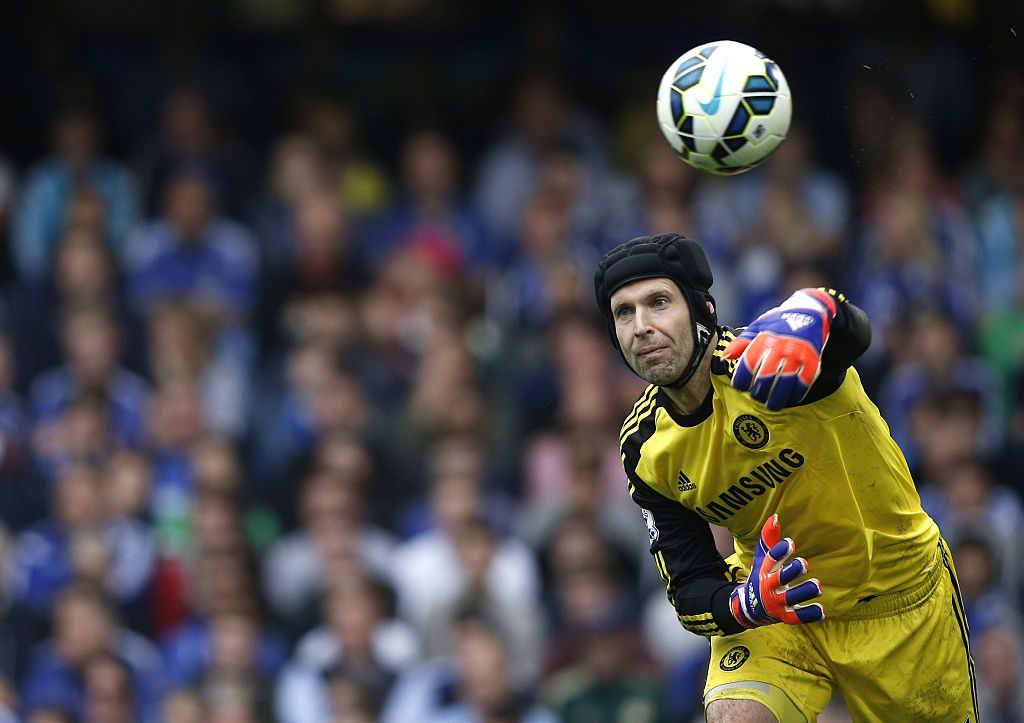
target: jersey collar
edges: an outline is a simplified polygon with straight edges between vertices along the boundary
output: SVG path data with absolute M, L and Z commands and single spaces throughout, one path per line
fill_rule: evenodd
M 683 414 L 678 411 L 662 386 L 657 389 L 658 406 L 664 409 L 676 424 L 683 427 L 694 427 L 700 424 L 710 417 L 713 409 L 713 402 L 714 392 L 713 385 L 710 385 L 707 394 L 700 406 L 693 412 L 689 414 Z

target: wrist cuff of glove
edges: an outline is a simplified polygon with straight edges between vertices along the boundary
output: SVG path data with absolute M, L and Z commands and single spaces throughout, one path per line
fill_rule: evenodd
M 747 584 L 741 584 L 734 588 L 730 595 L 730 610 L 733 616 L 736 620 L 743 628 L 748 629 L 771 623 L 776 622 L 773 618 L 764 613 L 766 619 L 762 620 L 756 619 L 749 613 L 744 596 L 747 590 Z
M 834 318 L 837 312 L 836 300 L 827 293 L 819 289 L 811 288 L 804 288 L 793 293 L 779 308 L 783 309 L 800 308 L 815 308 L 828 315 L 829 319 Z
M 736 622 L 745 629 L 750 629 L 754 627 L 753 622 L 748 619 L 742 608 L 741 598 L 744 586 L 739 586 L 734 588 L 730 595 L 729 602 L 732 615 Z

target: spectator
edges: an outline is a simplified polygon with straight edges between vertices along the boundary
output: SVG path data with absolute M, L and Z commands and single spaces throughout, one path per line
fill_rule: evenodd
M 996 94 L 991 100 L 991 105 L 985 121 L 986 129 L 979 135 L 980 147 L 964 178 L 965 193 L 971 208 L 975 212 L 989 201 L 1018 184 L 1021 160 L 1024 156 L 1024 108 L 1021 103 L 1021 93 L 1019 83 L 1013 92 Z M 1011 70 L 1003 69 L 996 82 L 1010 87 L 1014 86 Z
M 194 485 L 190 454 L 192 446 L 206 435 L 208 428 L 204 413 L 200 387 L 196 381 L 185 377 L 176 377 L 167 381 L 155 391 L 147 412 L 146 428 L 147 442 L 146 448 L 152 463 L 153 474 L 152 511 L 158 527 L 165 524 L 176 525 L 181 520 Z
M 252 189 L 246 180 L 251 171 L 243 155 L 225 142 L 207 98 L 195 87 L 183 86 L 171 90 L 164 99 L 161 111 L 161 134 L 155 147 L 150 149 L 144 162 L 145 198 L 146 217 L 151 218 L 158 215 L 167 190 L 182 166 L 203 167 L 225 212 L 236 215 L 242 212 L 245 192 Z
M 602 446 L 597 444 L 594 431 L 577 429 L 565 431 L 565 460 L 549 460 L 551 480 L 558 479 L 556 471 L 564 469 L 566 475 L 557 481 L 567 483 L 567 488 L 548 489 L 548 494 L 540 494 L 520 506 L 519 530 L 521 535 L 537 550 L 548 549 L 564 528 L 573 526 L 579 520 L 598 528 L 603 538 L 616 549 L 623 560 L 630 560 L 643 570 L 640 562 L 647 553 L 645 539 L 635 534 L 635 511 L 627 509 L 605 484 L 607 471 Z
M 507 544 L 486 524 L 478 520 L 474 520 L 459 529 L 453 540 L 460 572 L 465 579 L 461 595 L 450 601 L 440 601 L 430 610 L 423 625 L 426 656 L 435 658 L 449 655 L 456 642 L 456 631 L 459 612 L 471 607 L 494 621 L 504 631 L 511 662 L 510 673 L 516 681 L 522 682 L 535 680 L 540 670 L 543 646 L 544 619 L 539 602 L 529 601 L 525 604 L 496 593 L 496 586 L 492 578 L 495 573 L 496 556 L 500 545 Z
M 449 138 L 441 132 L 425 129 L 412 132 L 403 140 L 401 158 L 401 194 L 374 225 L 375 230 L 365 237 L 361 251 L 374 267 L 379 267 L 382 259 L 393 253 L 396 248 L 417 243 L 417 238 L 432 235 L 479 275 L 503 260 L 501 251 L 490 244 L 484 234 L 481 221 L 459 189 L 459 160 L 456 149 Z
M 136 703 L 135 684 L 131 668 L 118 657 L 107 652 L 103 652 L 86 662 L 82 675 L 84 682 L 84 713 L 83 720 L 89 723 L 132 723 L 140 719 L 141 712 Z
M 534 702 L 532 696 L 517 685 L 510 671 L 509 652 L 498 628 L 485 617 L 470 609 L 458 617 L 453 658 L 430 662 L 409 669 L 402 677 L 389 697 L 380 719 L 381 723 L 402 723 L 415 720 L 425 723 L 460 723 L 479 720 L 506 719 L 518 720 L 522 723 L 553 723 L 558 720 L 551 712 Z
M 379 436 L 388 432 L 379 416 L 380 400 L 374 397 L 353 370 L 331 347 L 323 344 L 312 342 L 294 346 L 285 360 L 284 385 L 267 397 L 268 412 L 259 434 L 260 443 L 254 464 L 261 480 L 278 487 L 278 491 L 289 489 L 280 486 L 282 476 L 302 469 L 303 463 L 316 454 L 318 444 L 334 435 L 359 437 L 372 445 L 378 442 Z
M 343 665 L 329 669 L 326 676 L 328 696 L 331 708 L 334 712 L 333 723 L 374 723 L 378 720 L 384 702 L 372 676 L 363 675 L 360 670 L 352 670 Z
M 355 247 L 351 223 L 347 211 L 340 206 L 334 194 L 324 189 L 315 189 L 294 200 L 292 205 L 293 221 L 289 237 L 280 243 L 279 257 L 265 267 L 263 295 L 263 337 L 268 342 L 293 341 L 316 341 L 330 344 L 342 349 L 352 342 L 344 333 L 351 328 L 354 315 L 352 307 L 356 294 L 369 283 L 369 277 Z M 339 323 L 343 324 L 340 337 L 337 331 Z
M 308 195 L 331 189 L 327 181 L 327 171 L 325 162 L 318 153 L 318 147 L 311 136 L 301 133 L 291 133 L 278 138 L 272 148 L 263 194 L 253 214 L 253 226 L 261 250 L 264 269 L 272 270 L 291 260 L 295 246 L 295 205 Z
M 545 699 L 564 723 L 593 723 L 625 720 L 650 723 L 668 722 L 664 692 L 653 670 L 636 663 L 644 658 L 637 631 L 629 626 L 624 610 L 612 610 L 603 620 L 596 620 L 581 632 L 583 637 L 578 662 L 551 678 L 546 685 Z
M 60 416 L 74 400 L 83 399 L 82 395 L 93 395 L 103 400 L 112 438 L 120 446 L 134 447 L 141 443 L 142 421 L 149 388 L 142 378 L 119 365 L 120 348 L 119 328 L 109 309 L 103 306 L 88 305 L 67 309 L 60 323 L 65 362 L 60 366 L 40 373 L 33 381 L 30 394 L 30 404 L 37 435 L 48 437 L 60 434 L 55 430 Z M 48 440 L 44 439 L 41 452 L 44 458 L 60 455 L 60 439 L 54 440 L 56 448 L 51 448 Z
M 547 646 L 545 666 L 548 671 L 562 667 L 576 656 L 576 640 L 579 633 L 596 625 L 619 608 L 636 602 L 637 590 L 633 562 L 623 557 L 592 521 L 585 518 L 570 518 L 554 534 L 546 547 L 539 551 L 545 574 L 549 622 L 552 633 Z
M 737 180 L 728 196 L 730 205 L 740 222 L 735 250 L 736 278 L 742 311 L 738 312 L 738 318 L 751 319 L 771 307 L 782 292 L 785 271 L 795 263 L 818 263 L 830 269 L 829 278 L 838 278 L 847 254 L 841 243 L 845 239 L 850 219 L 850 202 L 848 189 L 838 176 L 812 162 L 808 136 L 800 126 L 794 126 L 787 135 L 787 140 L 760 169 Z
M 21 290 L 12 300 L 14 312 L 13 329 L 19 339 L 19 359 L 27 370 L 60 363 L 60 344 L 61 318 L 67 309 L 92 306 L 109 309 L 121 330 L 120 341 L 124 363 L 134 370 L 143 369 L 140 321 L 134 310 L 130 309 L 124 296 L 114 255 L 95 230 L 82 227 L 71 227 L 61 236 L 54 250 L 53 261 L 42 283 Z
M 418 660 L 419 643 L 413 630 L 408 624 L 393 617 L 387 609 L 389 591 L 369 577 L 357 575 L 336 582 L 324 596 L 323 617 L 325 624 L 308 633 L 297 644 L 294 657 L 280 679 L 277 698 L 277 719 L 282 723 L 316 723 L 342 713 L 332 692 L 345 678 L 366 694 L 373 709 L 382 703 L 395 677 Z
M 98 587 L 107 591 L 111 598 L 127 615 L 136 615 L 154 570 L 155 560 L 155 543 L 148 528 L 135 520 L 111 518 L 105 506 L 104 483 L 97 467 L 79 462 L 65 468 L 55 482 L 52 499 L 52 517 L 36 523 L 17 535 L 14 553 L 14 589 L 16 598 L 37 616 L 47 616 L 60 591 L 78 576 L 88 577 Z
M 553 78 L 539 75 L 524 78 L 516 91 L 511 112 L 506 115 L 512 122 L 484 153 L 480 166 L 475 193 L 478 206 L 489 227 L 489 232 L 505 238 L 514 238 L 524 209 L 540 189 L 543 161 L 548 154 L 569 145 L 581 163 L 580 174 L 596 187 L 582 201 L 600 207 L 606 171 L 598 130 L 592 119 L 575 107 Z
M 187 570 L 184 590 L 177 592 L 185 597 L 186 618 L 175 621 L 171 620 L 161 645 L 166 662 L 168 682 L 179 687 L 201 685 L 204 681 L 210 684 L 203 694 L 204 703 L 209 707 L 222 682 L 227 690 L 244 693 L 248 700 L 256 678 L 269 681 L 279 672 L 286 659 L 286 645 L 283 636 L 265 622 L 266 615 L 253 562 L 249 554 L 230 539 L 238 535 L 237 531 L 227 535 L 222 547 L 207 547 Z M 226 670 L 222 658 L 228 656 Z M 253 698 L 249 702 L 264 702 Z
M 135 682 L 140 721 L 153 721 L 163 679 L 162 665 L 156 649 L 143 637 L 120 626 L 112 609 L 103 595 L 95 588 L 78 582 L 61 590 L 54 608 L 52 638 L 36 648 L 30 668 L 21 686 L 21 704 L 24 714 L 28 715 L 40 708 L 55 707 L 74 712 L 85 711 L 88 679 L 81 676 L 89 663 L 101 654 L 113 654 L 127 665 Z
M 958 541 L 954 549 L 958 563 L 958 578 L 963 596 L 964 606 L 972 632 L 972 636 L 981 636 L 990 628 L 1003 625 L 1020 623 L 1020 612 L 1010 602 L 1018 596 L 1001 579 L 1000 571 L 1004 563 L 999 557 L 1000 551 L 991 534 L 983 528 L 975 525 L 958 531 Z
M 216 185 L 203 169 L 186 165 L 177 170 L 169 179 L 164 199 L 164 216 L 138 229 L 127 245 L 125 263 L 131 300 L 141 310 L 149 312 L 165 301 L 186 300 L 195 305 L 217 330 L 244 324 L 255 303 L 258 263 L 254 241 L 244 227 L 217 213 Z
M 208 665 L 195 682 L 201 698 L 205 700 L 214 720 L 220 715 L 226 716 L 231 712 L 240 715 L 244 710 L 256 721 L 268 723 L 273 720 L 272 711 L 273 680 L 277 670 L 263 667 L 264 661 L 260 659 L 260 641 L 264 634 L 255 618 L 250 614 L 239 611 L 233 613 L 223 612 L 212 617 L 209 622 L 210 635 Z
M 504 614 L 514 615 L 521 625 L 514 628 L 522 634 L 509 642 L 518 650 L 536 652 L 530 628 L 538 622 L 539 574 L 532 553 L 521 541 L 480 527 L 486 516 L 485 497 L 479 464 L 465 458 L 452 448 L 449 455 L 437 457 L 430 485 L 429 501 L 434 526 L 400 545 L 395 553 L 392 569 L 399 572 L 392 578 L 397 591 L 399 613 L 423 632 L 429 632 L 432 621 L 468 598 L 491 600 L 499 607 L 503 622 L 510 622 Z M 522 672 L 535 670 L 537 660 L 528 654 L 515 659 Z
M 389 533 L 369 523 L 364 508 L 365 485 L 371 482 L 369 462 L 364 449 L 350 439 L 353 453 L 365 456 L 358 468 L 347 477 L 337 471 L 315 470 L 302 483 L 299 504 L 300 529 L 284 537 L 273 546 L 264 560 L 264 579 L 267 598 L 275 613 L 299 632 L 307 619 L 310 606 L 331 588 L 332 580 L 363 570 L 375 577 L 387 579 L 392 569 L 395 542 Z
M 1020 243 L 1024 233 L 1024 175 L 1018 168 L 1013 184 L 984 203 L 978 211 L 976 220 L 978 227 L 978 274 L 977 283 L 981 293 L 982 310 L 986 318 L 993 320 L 1018 310 L 1022 297 L 1022 287 L 1024 280 L 1024 258 L 1020 252 Z
M 995 723 L 1013 723 L 1024 718 L 1024 670 L 1020 632 L 1017 627 L 1004 625 L 992 628 L 980 635 L 974 645 L 978 668 L 979 688 L 979 710 L 983 720 Z
M 201 309 L 186 301 L 169 301 L 154 308 L 147 319 L 148 353 L 151 375 L 157 385 L 182 379 L 189 380 L 198 386 L 201 394 L 203 419 L 211 432 L 229 439 L 240 439 L 246 430 L 249 392 L 249 372 L 247 364 L 223 348 L 216 347 L 216 329 Z
M 163 699 L 161 706 L 161 716 L 162 723 L 203 723 L 207 721 L 205 708 L 199 696 L 189 689 L 179 688 L 168 693 Z
M 950 543 L 955 545 L 962 534 L 968 534 L 975 529 L 985 530 L 986 536 L 999 563 L 993 570 L 993 575 L 1008 601 L 1016 602 L 1020 593 L 1024 570 L 1016 552 L 1021 546 L 1024 527 L 1024 506 L 1018 493 L 993 478 L 989 465 L 977 459 L 953 460 L 940 471 L 935 483 L 921 492 L 922 504 L 938 523 Z
M 146 522 L 150 521 L 150 508 L 152 485 L 152 472 L 148 458 L 144 453 L 136 450 L 118 450 L 104 465 L 103 477 L 106 479 L 104 504 L 112 519 L 138 520 Z
M 919 312 L 911 322 L 909 343 L 894 359 L 897 363 L 888 373 L 878 396 L 878 404 L 885 414 L 892 433 L 912 466 L 916 463 L 919 451 L 911 434 L 911 411 L 918 401 L 929 395 L 939 395 L 964 401 L 964 411 L 970 413 L 973 425 L 971 447 L 979 452 L 990 453 L 999 447 L 1002 413 L 997 376 L 985 360 L 967 351 L 967 341 L 950 317 L 942 312 L 933 310 Z
M 590 281 L 585 270 L 596 264 L 595 251 L 571 236 L 571 221 L 568 208 L 560 199 L 539 194 L 527 201 L 522 215 L 521 228 L 515 261 L 509 265 L 488 295 L 488 308 L 495 321 L 509 327 L 544 328 L 561 314 L 576 312 L 585 308 L 583 300 Z
M 301 110 L 301 128 L 314 142 L 317 154 L 326 165 L 327 187 L 336 190 L 341 203 L 359 218 L 371 216 L 386 207 L 391 192 L 389 179 L 376 160 L 366 154 L 361 147 L 360 124 L 355 105 L 344 98 L 321 95 L 307 99 Z
M 115 161 L 100 156 L 100 120 L 92 110 L 82 107 L 67 107 L 56 116 L 53 126 L 54 155 L 35 164 L 28 172 L 15 215 L 12 239 L 12 255 L 20 277 L 25 283 L 36 284 L 44 279 L 57 241 L 70 223 L 84 221 L 74 216 L 75 203 L 90 203 L 88 224 L 99 232 L 105 243 L 113 250 L 120 250 L 138 216 L 138 202 L 135 181 L 127 169 Z
M 412 379 L 406 410 L 406 418 L 409 428 L 411 450 L 403 451 L 406 457 L 420 458 L 433 439 L 476 435 L 486 426 L 484 418 L 486 407 L 485 391 L 482 387 L 477 362 L 460 329 L 452 325 L 438 325 L 427 338 Z
M 972 330 L 978 305 L 976 238 L 956 189 L 938 172 L 935 161 L 927 145 L 926 131 L 917 119 L 903 117 L 884 137 L 892 146 L 886 177 L 870 190 L 863 233 L 858 245 L 861 258 L 852 260 L 856 283 L 849 289 L 869 316 L 883 343 L 874 352 L 898 353 L 895 310 L 911 311 L 932 308 L 943 308 L 960 330 Z

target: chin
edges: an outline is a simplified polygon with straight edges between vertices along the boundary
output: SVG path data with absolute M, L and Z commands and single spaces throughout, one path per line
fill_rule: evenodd
M 673 382 L 678 378 L 679 373 L 674 366 L 670 367 L 660 365 L 656 367 L 638 372 L 639 376 L 649 383 L 660 386 Z

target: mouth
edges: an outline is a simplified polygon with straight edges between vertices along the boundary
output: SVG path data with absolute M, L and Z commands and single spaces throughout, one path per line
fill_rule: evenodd
M 651 356 L 660 352 L 664 350 L 664 347 L 657 346 L 659 347 L 653 347 L 642 350 L 637 354 L 641 358 L 645 358 Z

